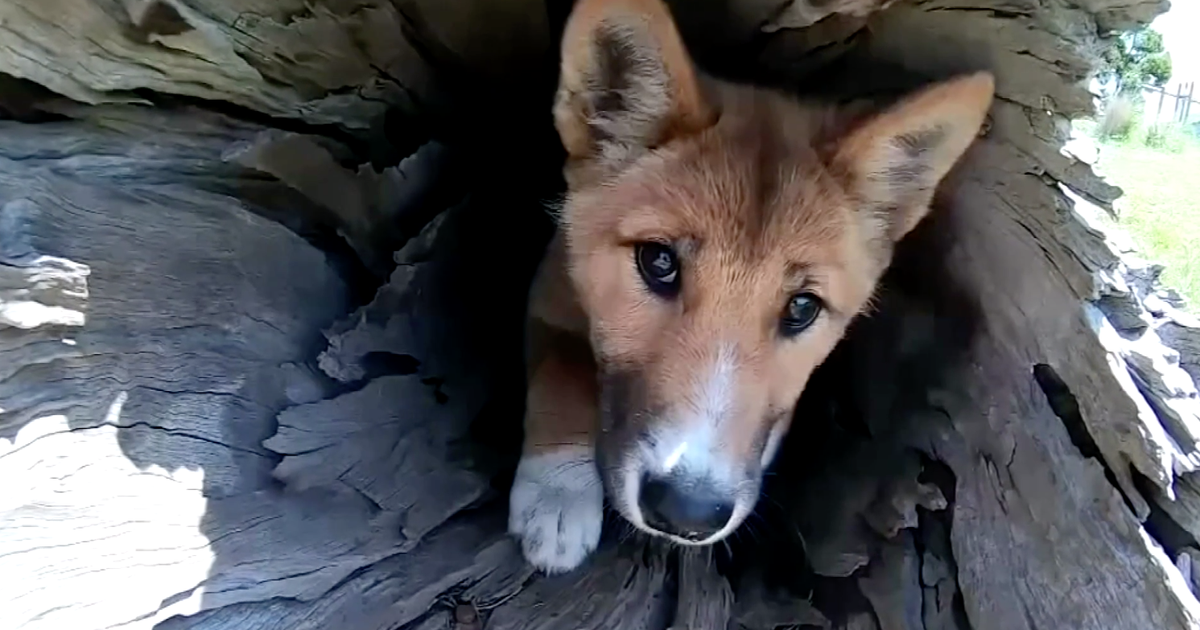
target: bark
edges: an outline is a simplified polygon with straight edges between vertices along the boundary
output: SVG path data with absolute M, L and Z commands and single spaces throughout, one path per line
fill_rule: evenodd
M 993 68 L 999 94 L 985 135 L 939 193 L 937 215 L 902 248 L 872 317 L 860 321 L 810 385 L 754 524 L 728 548 L 681 552 L 627 535 L 614 521 L 598 554 L 575 574 L 535 576 L 504 532 L 507 484 L 519 443 L 523 293 L 551 226 L 544 208 L 556 177 L 555 146 L 534 162 L 510 159 L 513 139 L 543 148 L 561 3 L 384 1 L 260 2 L 256 0 L 15 0 L 0 11 L 0 374 L 0 585 L 0 625 L 6 628 L 323 629 L 629 628 L 1080 629 L 1200 627 L 1194 564 L 1200 556 L 1200 325 L 1157 280 L 1161 269 L 1128 251 L 1101 221 L 1117 191 L 1068 145 L 1068 120 L 1092 111 L 1086 84 L 1105 36 L 1153 20 L 1166 2 L 1130 0 L 1043 2 L 973 0 L 673 3 L 686 37 L 702 64 L 802 91 L 886 90 L 971 67 Z

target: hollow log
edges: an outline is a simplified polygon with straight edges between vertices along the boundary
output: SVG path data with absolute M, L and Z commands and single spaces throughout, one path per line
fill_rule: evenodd
M 1165 11 L 1163 0 L 903 0 L 677 1 L 671 4 L 691 51 L 711 71 L 834 99 L 860 92 L 890 93 L 964 69 L 987 67 L 997 75 L 997 98 L 984 134 L 939 192 L 935 213 L 901 248 L 870 316 L 861 318 L 809 385 L 754 520 L 728 547 L 684 551 L 632 536 L 614 518 L 596 555 L 576 572 L 547 578 L 531 570 L 505 531 L 506 494 L 520 442 L 522 308 L 528 283 L 553 225 L 546 207 L 560 192 L 561 149 L 548 124 L 558 37 L 569 1 L 293 0 L 9 0 L 0 10 L 0 480 L 0 628 L 322 629 L 838 628 L 848 630 L 980 630 L 1200 628 L 1200 394 L 1200 324 L 1157 278 L 1163 269 L 1128 250 L 1101 220 L 1118 194 L 1072 146 L 1069 121 L 1093 111 L 1086 85 L 1106 40 Z

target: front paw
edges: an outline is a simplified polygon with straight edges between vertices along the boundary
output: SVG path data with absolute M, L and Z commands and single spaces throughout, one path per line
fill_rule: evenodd
M 591 448 L 576 447 L 523 455 L 520 462 L 510 497 L 509 531 L 520 540 L 524 556 L 532 565 L 548 573 L 567 572 L 579 566 L 597 546 L 601 533 L 603 517 L 603 489 Z

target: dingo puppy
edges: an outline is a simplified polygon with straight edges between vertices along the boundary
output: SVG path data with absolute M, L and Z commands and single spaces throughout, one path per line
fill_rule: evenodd
M 851 320 L 866 307 L 897 242 L 927 214 L 935 188 L 976 137 L 993 99 L 993 76 L 983 72 L 929 86 L 879 112 L 863 116 L 826 104 L 799 101 L 779 92 L 716 80 L 698 73 L 662 0 L 578 0 L 565 30 L 554 122 L 569 156 L 564 170 L 568 186 L 557 233 L 540 268 L 530 296 L 529 382 L 523 451 L 510 498 L 509 526 L 532 565 L 551 573 L 576 568 L 599 543 L 605 493 L 616 510 L 638 529 L 683 545 L 710 545 L 733 532 L 756 506 L 763 470 L 774 457 L 808 377 L 833 349 Z

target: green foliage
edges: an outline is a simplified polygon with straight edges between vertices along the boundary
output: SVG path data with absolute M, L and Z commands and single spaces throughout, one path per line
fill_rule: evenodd
M 1142 147 L 1168 153 L 1180 153 L 1187 149 L 1196 148 L 1198 138 L 1191 126 L 1165 121 L 1151 123 L 1145 120 L 1136 102 L 1127 95 L 1117 95 L 1107 101 L 1104 110 L 1096 121 L 1075 121 L 1078 132 L 1087 134 L 1109 145 L 1123 145 L 1133 147 Z
M 1168 52 L 1157 55 L 1153 55 L 1145 58 L 1141 64 L 1143 74 L 1147 79 L 1148 83 L 1157 87 L 1163 87 L 1171 77 L 1173 69 L 1171 59 Z
M 1110 182 L 1121 187 L 1125 193 L 1116 203 L 1121 225 L 1130 233 L 1138 247 L 1149 257 L 1166 264 L 1163 283 L 1180 291 L 1187 299 L 1194 314 L 1200 315 L 1200 230 L 1195 229 L 1200 223 L 1200 179 L 1195 176 L 1195 165 L 1200 163 L 1200 142 L 1187 134 L 1180 134 L 1184 141 L 1180 152 L 1149 148 L 1139 142 L 1107 143 L 1101 145 L 1100 167 Z
M 1187 133 L 1180 125 L 1172 123 L 1159 123 L 1147 127 L 1141 138 L 1142 142 L 1147 148 L 1156 149 L 1172 153 L 1182 153 L 1192 142 Z
M 1103 56 L 1103 65 L 1099 77 L 1103 82 L 1115 81 L 1117 94 L 1139 94 L 1143 86 L 1150 85 L 1161 87 L 1170 79 L 1172 72 L 1172 64 L 1169 52 L 1165 50 L 1161 34 L 1147 27 L 1137 30 L 1123 33 L 1113 40 Z

